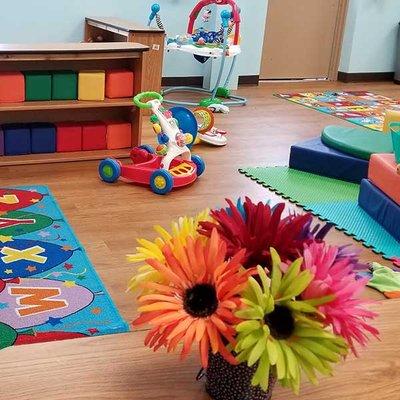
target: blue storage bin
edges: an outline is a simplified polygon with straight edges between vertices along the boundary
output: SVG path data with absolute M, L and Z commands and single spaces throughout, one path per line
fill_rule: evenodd
M 31 137 L 29 125 L 23 124 L 6 124 L 2 126 L 4 134 L 4 155 L 22 155 L 31 153 Z
M 48 123 L 35 123 L 30 125 L 31 135 L 31 149 L 32 153 L 52 153 L 56 152 L 56 129 L 55 125 Z

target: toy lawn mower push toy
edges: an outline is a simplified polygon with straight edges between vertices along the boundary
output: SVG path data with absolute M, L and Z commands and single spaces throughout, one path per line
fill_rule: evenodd
M 143 109 L 152 109 L 153 114 L 152 121 L 157 123 L 160 128 L 158 134 L 160 143 L 155 154 L 151 146 L 145 145 L 133 148 L 129 156 L 134 164 L 124 165 L 114 158 L 108 158 L 102 161 L 99 166 L 99 174 L 102 180 L 108 183 L 115 183 L 120 177 L 130 182 L 143 185 L 149 185 L 154 193 L 162 195 L 169 193 L 172 189 L 189 185 L 195 181 L 205 171 L 205 163 L 199 156 L 191 154 L 188 144 L 194 142 L 193 134 L 185 134 L 180 130 L 176 120 L 170 111 L 165 110 L 162 106 L 163 97 L 159 93 L 153 92 L 145 92 L 138 95 L 134 98 L 135 105 Z M 142 102 L 143 99 L 150 99 L 146 103 Z

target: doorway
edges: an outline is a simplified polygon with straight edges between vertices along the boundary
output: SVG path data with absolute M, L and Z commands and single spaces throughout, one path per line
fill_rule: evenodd
M 348 5 L 348 0 L 269 0 L 261 68 L 260 79 L 270 80 L 277 79 L 321 79 L 336 80 L 337 76 Z

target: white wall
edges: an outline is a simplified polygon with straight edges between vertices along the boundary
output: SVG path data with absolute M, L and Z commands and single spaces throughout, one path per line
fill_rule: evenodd
M 83 39 L 83 22 L 85 16 L 110 16 L 126 18 L 139 22 L 146 23 L 150 10 L 151 3 L 157 2 L 161 4 L 163 21 L 166 27 L 168 35 L 172 36 L 185 33 L 187 27 L 189 14 L 198 0 L 1 0 L 0 42 L 4 43 L 65 42 L 75 42 Z M 242 37 L 243 49 L 243 55 L 238 62 L 238 69 L 241 75 L 254 75 L 259 73 L 263 40 L 267 0 L 237 0 L 242 9 L 243 19 Z M 166 55 L 164 71 L 164 76 L 196 76 L 203 75 L 204 66 L 196 61 L 191 56 L 173 53 Z
M 345 72 L 353 73 L 360 72 L 394 72 L 397 43 L 398 30 L 400 19 L 400 0 L 350 0 L 348 16 L 347 20 L 340 66 L 339 70 Z

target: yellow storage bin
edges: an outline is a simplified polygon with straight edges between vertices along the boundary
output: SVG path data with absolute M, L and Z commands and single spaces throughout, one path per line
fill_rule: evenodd
M 103 101 L 105 98 L 105 71 L 79 71 L 78 100 L 95 101 Z

